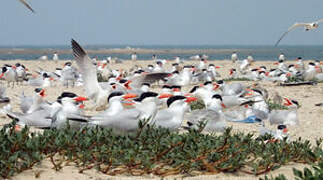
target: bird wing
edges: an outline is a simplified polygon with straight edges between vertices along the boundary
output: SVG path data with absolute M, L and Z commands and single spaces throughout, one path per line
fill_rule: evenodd
M 296 28 L 298 27 L 305 26 L 308 24 L 306 23 L 295 23 L 295 24 L 290 27 L 289 27 L 288 31 L 287 31 L 284 33 L 283 34 L 276 43 L 275 45 L 276 47 L 279 43 L 284 37 L 285 36 L 291 31 Z
M 24 0 L 18 0 L 27 7 L 31 12 L 35 13 L 35 12 L 29 4 Z
M 84 83 L 84 86 L 86 94 L 89 98 L 94 98 L 97 93 L 101 90 L 101 88 L 98 82 L 96 68 L 92 63 L 92 61 L 82 47 L 73 39 L 72 38 L 71 45 L 72 43 L 73 54 L 76 60 L 77 65 L 80 69 Z
M 159 80 L 163 80 L 165 78 L 169 76 L 169 73 L 147 73 L 149 74 L 140 75 L 142 76 L 137 76 L 129 80 L 133 81 L 132 82 L 130 85 L 137 88 L 141 87 L 142 83 L 147 83 L 152 84 L 159 81 Z

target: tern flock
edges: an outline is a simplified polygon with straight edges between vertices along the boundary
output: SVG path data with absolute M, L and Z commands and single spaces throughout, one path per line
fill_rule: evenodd
M 72 66 L 72 62 L 66 62 L 63 68 L 56 68 L 56 72 L 50 72 L 43 69 L 37 69 L 38 76 L 30 75 L 28 70 L 21 62 L 14 65 L 5 64 L 1 69 L 0 79 L 7 82 L 7 88 L 19 84 L 31 86 L 35 86 L 34 95 L 29 97 L 22 94 L 20 98 L 20 106 L 21 112 L 13 112 L 10 105 L 10 99 L 5 96 L 5 82 L 0 92 L 0 102 L 1 112 L 17 122 L 17 130 L 25 126 L 30 126 L 43 129 L 52 128 L 64 128 L 69 124 L 71 128 L 78 129 L 85 127 L 98 127 L 110 128 L 119 133 L 130 133 L 137 130 L 139 121 L 143 120 L 148 124 L 153 126 L 167 128 L 172 131 L 190 128 L 197 128 L 201 122 L 205 124 L 204 130 L 208 132 L 222 132 L 227 126 L 227 122 L 244 123 L 256 123 L 259 127 L 260 134 L 270 133 L 277 139 L 282 139 L 287 136 L 287 126 L 293 126 L 299 123 L 297 110 L 299 106 L 298 102 L 289 98 L 282 98 L 277 92 L 274 97 L 275 103 L 285 106 L 287 110 L 270 110 L 267 102 L 268 98 L 268 91 L 256 83 L 250 86 L 236 82 L 230 83 L 223 81 L 217 69 L 222 67 L 207 62 L 201 54 L 196 56 L 195 64 L 185 65 L 179 57 L 175 58 L 170 69 L 165 69 L 165 65 L 171 61 L 158 59 L 152 60 L 156 64 L 151 64 L 146 67 L 135 65 L 127 70 L 121 69 L 111 69 L 109 60 L 92 60 L 85 51 L 76 41 L 72 39 L 71 44 L 77 67 Z M 231 61 L 239 68 L 230 70 L 229 74 L 232 79 L 242 78 L 257 82 L 261 81 L 284 82 L 291 78 L 323 81 L 322 64 L 318 61 L 308 63 L 306 68 L 302 58 L 298 58 L 295 64 L 286 65 L 284 62 L 285 58 L 282 53 L 279 57 L 279 61 L 275 62 L 277 68 L 268 70 L 264 65 L 254 69 L 249 68 L 253 60 L 252 56 L 243 60 L 239 60 L 235 52 Z M 55 102 L 48 102 L 45 98 L 45 90 L 52 86 L 79 86 L 84 89 L 86 97 L 79 96 L 72 92 L 63 91 Z M 84 102 L 89 100 L 92 105 L 88 109 L 100 111 L 90 117 L 84 114 Z M 198 100 L 204 104 L 205 108 L 192 110 L 190 104 Z M 265 122 L 278 125 L 276 131 L 271 131 L 265 127 Z M 185 92 L 181 91 L 183 87 L 191 87 L 191 91 Z M 99 82 L 98 77 L 102 78 L 104 82 Z

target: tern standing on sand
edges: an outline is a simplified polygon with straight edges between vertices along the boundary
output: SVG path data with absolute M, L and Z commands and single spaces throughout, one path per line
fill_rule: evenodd
M 236 52 L 233 52 L 232 56 L 231 54 L 231 59 L 234 64 L 238 59 L 238 56 Z
M 132 61 L 136 61 L 137 59 L 137 55 L 135 51 L 132 55 L 131 53 L 131 59 Z

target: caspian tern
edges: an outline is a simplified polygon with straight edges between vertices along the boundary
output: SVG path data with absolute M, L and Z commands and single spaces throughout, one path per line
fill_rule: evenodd
M 176 130 L 181 127 L 184 118 L 184 114 L 189 108 L 188 103 L 189 103 L 198 99 L 193 97 L 177 96 L 172 96 L 167 100 L 167 104 L 168 108 L 158 111 L 154 121 L 154 125 L 157 127 L 161 127 L 166 128 L 170 130 Z
M 36 88 L 34 91 L 34 95 L 29 97 L 30 96 L 25 96 L 23 92 L 20 98 L 20 108 L 23 113 L 31 113 L 37 110 L 41 109 L 42 103 L 45 103 L 44 99 L 43 99 L 45 95 L 45 90 L 41 88 Z
M 14 66 L 8 66 L 10 65 L 2 67 L 2 71 L 0 75 L 0 78 L 4 78 L 6 82 L 7 81 L 8 82 L 8 86 L 9 86 L 11 82 L 13 87 L 14 87 L 14 83 L 17 82 L 18 78 L 16 70 L 15 71 L 16 67 Z
M 36 13 L 35 12 L 29 4 L 24 0 L 19 0 L 22 4 L 26 6 L 32 13 Z
M 293 100 L 289 100 L 288 98 L 284 98 L 285 101 L 284 105 L 291 108 L 291 110 L 274 110 L 270 112 L 269 117 L 270 124 L 276 124 L 293 125 L 297 125 L 299 124 L 299 120 L 297 110 L 298 106 L 299 106 L 297 101 Z
M 59 59 L 59 57 L 56 51 L 53 55 L 53 61 L 58 61 Z
M 237 60 L 238 62 L 238 54 L 235 52 L 233 52 L 231 56 L 231 59 L 234 64 Z
M 61 104 L 61 109 L 59 109 L 57 113 L 56 113 L 51 126 L 59 129 L 67 126 L 67 122 L 69 122 L 70 127 L 75 128 L 80 128 L 81 123 L 77 122 L 73 122 L 75 121 L 70 122 L 68 121 L 68 117 L 79 116 L 83 114 L 82 108 L 83 110 L 84 106 L 83 101 L 89 100 L 86 98 L 81 96 L 77 96 L 76 94 L 69 92 L 63 92 L 57 101 Z
M 323 22 L 323 19 L 321 19 L 319 20 L 314 22 L 306 23 L 296 23 L 290 27 L 289 27 L 288 31 L 287 31 L 284 33 L 283 34 L 276 43 L 275 46 L 277 46 L 284 37 L 291 31 L 298 27 L 304 27 L 305 29 L 305 31 L 307 31 L 318 28 L 319 25 L 318 24 L 322 22 Z
M 278 60 L 286 61 L 285 60 L 285 55 L 282 53 L 281 52 L 278 58 Z
M 112 89 L 110 88 L 106 89 L 102 89 L 98 82 L 96 68 L 92 63 L 92 61 L 83 49 L 76 41 L 72 39 L 71 43 L 72 43 L 73 54 L 76 60 L 78 66 L 81 72 L 84 83 L 84 87 L 87 97 L 94 101 L 95 105 L 97 108 L 97 110 L 104 109 L 108 102 L 107 101 L 109 95 Z

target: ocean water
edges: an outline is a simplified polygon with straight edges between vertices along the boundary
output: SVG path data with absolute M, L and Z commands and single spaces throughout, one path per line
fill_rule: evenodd
M 132 45 L 92 45 L 83 47 L 87 50 L 118 49 L 125 49 L 126 47 L 156 50 L 166 50 L 162 53 L 156 54 L 159 59 L 174 59 L 175 56 L 179 56 L 184 60 L 197 54 L 189 53 L 190 50 L 199 50 L 208 55 L 210 60 L 219 60 L 230 59 L 233 51 L 237 52 L 239 56 L 239 59 L 245 59 L 250 53 L 254 58 L 256 60 L 277 60 L 279 54 L 284 53 L 287 59 L 293 60 L 300 56 L 304 59 L 319 60 L 323 60 L 323 45 L 317 46 L 281 46 L 277 47 L 269 46 L 250 46 L 224 45 L 226 46 L 214 45 L 197 46 L 189 45 L 185 46 L 163 45 L 138 46 Z M 25 60 L 38 59 L 41 55 L 47 55 L 51 60 L 52 54 L 44 54 L 37 51 L 70 50 L 70 46 L 22 46 L 12 47 L 0 46 L 0 60 L 27 59 Z M 100 60 L 109 56 L 121 59 L 130 59 L 130 53 L 108 53 L 104 54 L 90 54 L 91 57 L 98 57 Z M 137 57 L 140 59 L 148 60 L 152 58 L 153 53 L 144 53 L 142 54 L 138 53 Z M 72 53 L 66 53 L 64 54 L 59 54 L 59 59 L 66 60 L 73 59 Z M 20 50 L 20 53 L 14 53 L 9 50 Z M 180 50 L 175 52 L 167 52 L 167 50 Z

